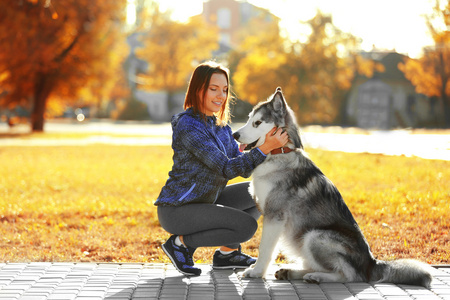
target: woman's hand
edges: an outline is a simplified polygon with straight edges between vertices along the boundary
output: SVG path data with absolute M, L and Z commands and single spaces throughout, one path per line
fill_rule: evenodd
M 280 128 L 274 127 L 271 131 L 266 134 L 265 141 L 263 145 L 259 146 L 259 148 L 263 153 L 267 155 L 268 154 L 273 150 L 279 148 L 280 148 L 287 144 L 289 138 L 287 132 L 282 132 L 284 131 Z

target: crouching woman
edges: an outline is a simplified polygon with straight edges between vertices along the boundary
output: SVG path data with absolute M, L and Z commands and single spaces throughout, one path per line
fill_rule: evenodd
M 272 150 L 284 146 L 288 140 L 287 134 L 275 128 L 266 136 L 265 144 L 246 153 L 240 152 L 237 142 L 233 139 L 231 129 L 227 124 L 229 120 L 229 95 L 230 87 L 228 70 L 222 66 L 213 62 L 208 62 L 199 65 L 192 74 L 184 104 L 184 111 L 174 116 L 172 122 L 173 137 L 172 141 L 173 155 L 173 164 L 169 177 L 156 202 L 159 221 L 162 227 L 173 235 L 161 246 L 179 272 L 188 275 L 199 275 L 202 270 L 194 266 L 192 255 L 198 247 L 218 247 L 213 258 L 213 268 L 246 268 L 257 260 L 241 252 L 240 244 L 251 239 L 257 228 L 257 220 L 260 214 L 248 191 L 249 182 L 227 185 L 229 180 L 239 176 L 249 177 L 254 169 L 265 160 L 267 154 Z

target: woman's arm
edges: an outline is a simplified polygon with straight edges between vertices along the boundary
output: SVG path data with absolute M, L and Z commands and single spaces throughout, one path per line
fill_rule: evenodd
M 239 153 L 237 157 L 229 158 L 223 151 L 222 146 L 220 148 L 212 134 L 203 129 L 199 129 L 197 126 L 187 125 L 183 126 L 178 134 L 184 147 L 194 156 L 207 167 L 225 178 L 230 179 L 240 176 L 245 177 L 249 177 L 256 166 L 263 162 L 265 158 L 265 154 L 276 148 L 282 147 L 287 141 L 287 134 L 280 131 L 272 135 L 277 130 L 275 129 L 268 133 L 266 137 L 266 141 L 259 149 L 254 149 L 245 153 Z
M 184 148 L 198 161 L 207 168 L 225 178 L 230 179 L 240 176 L 249 177 L 254 168 L 265 160 L 265 155 L 256 149 L 246 153 L 241 153 L 237 156 L 229 158 L 221 145 L 218 144 L 214 136 L 203 128 L 196 126 L 188 125 L 178 129 L 177 137 Z

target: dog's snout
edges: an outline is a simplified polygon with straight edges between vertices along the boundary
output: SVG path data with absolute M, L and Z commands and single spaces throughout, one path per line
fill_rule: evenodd
M 240 135 L 239 132 L 237 132 L 233 133 L 234 140 L 235 138 L 236 140 L 239 139 Z

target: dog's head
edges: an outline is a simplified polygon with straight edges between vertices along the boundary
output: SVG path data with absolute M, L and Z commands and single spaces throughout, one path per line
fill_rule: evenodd
M 288 132 L 290 148 L 303 148 L 299 135 L 293 112 L 286 103 L 284 96 L 280 87 L 278 87 L 273 95 L 266 101 L 257 104 L 249 115 L 249 119 L 247 123 L 233 134 L 233 136 L 241 145 L 241 151 L 250 149 L 261 146 L 265 141 L 266 134 L 274 127 L 282 128 Z

